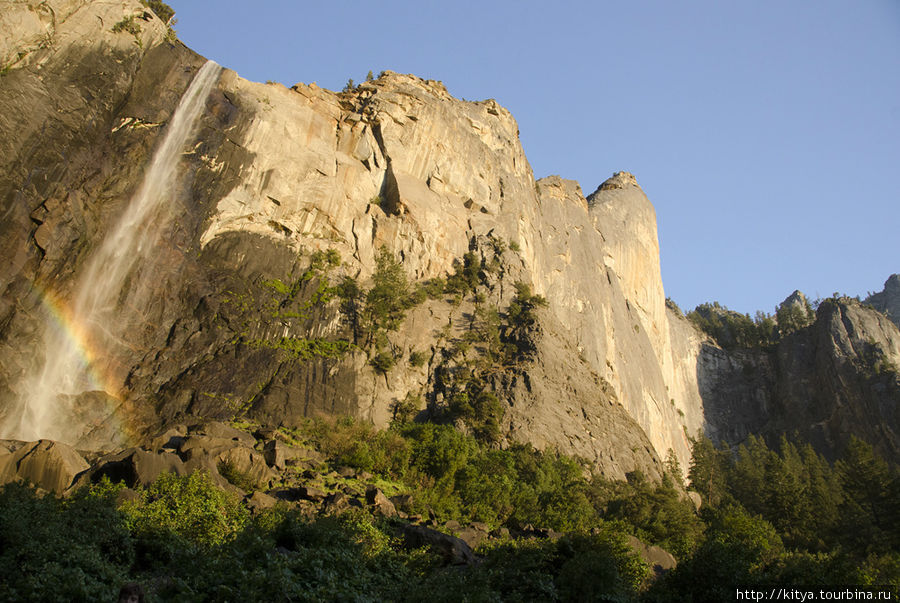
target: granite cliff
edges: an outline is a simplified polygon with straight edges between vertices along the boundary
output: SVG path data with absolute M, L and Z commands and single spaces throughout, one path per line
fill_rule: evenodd
M 881 292 L 870 294 L 864 301 L 888 317 L 891 321 L 900 326 L 900 274 L 893 274 L 887 279 Z
M 853 298 L 835 297 L 819 303 L 814 319 L 807 325 L 779 338 L 776 343 L 765 346 L 723 346 L 709 338 L 693 349 L 698 364 L 698 383 L 703 401 L 707 433 L 714 439 L 734 443 L 743 442 L 749 434 L 762 435 L 775 446 L 783 434 L 800 441 L 808 441 L 829 458 L 835 458 L 844 450 L 852 435 L 870 442 L 879 454 L 896 462 L 900 455 L 900 405 L 900 372 L 900 332 L 883 314 Z
M 205 61 L 174 38 L 159 18 L 136 1 L 49 0 L 38 5 L 14 1 L 0 17 L 0 205 L 0 249 L 8 261 L 0 265 L 0 421 L 3 437 L 59 439 L 84 448 L 115 448 L 186 420 L 247 418 L 276 427 L 317 413 L 349 414 L 386 427 L 399 409 L 455 420 L 462 429 L 481 429 L 469 419 L 490 392 L 499 406 L 490 406 L 498 445 L 522 440 L 586 458 L 604 475 L 619 478 L 636 469 L 656 477 L 669 450 L 687 468 L 690 436 L 703 429 L 735 441 L 756 430 L 794 430 L 833 446 L 847 429 L 892 443 L 876 426 L 897 431 L 897 384 L 859 381 L 871 364 L 864 343 L 893 363 L 900 354 L 897 328 L 876 312 L 840 303 L 822 305 L 815 329 L 780 344 L 777 353 L 721 350 L 667 304 L 661 281 L 655 212 L 633 175 L 620 171 L 586 197 L 577 183 L 553 176 L 535 181 L 511 114 L 492 100 L 471 102 L 453 98 L 440 82 L 390 72 L 339 93 L 304 84 L 253 83 L 226 69 L 217 76 L 164 191 L 167 202 L 140 236 L 140 260 L 105 295 L 117 318 L 86 326 L 68 311 L 85 286 L 89 264 L 137 197 L 183 97 Z M 36 378 L 48 369 L 47 332 L 56 330 L 74 340 L 91 383 L 54 395 L 41 432 L 25 422 Z M 362 334 L 353 311 L 393 257 L 417 296 L 390 327 Z M 359 286 L 356 298 L 336 284 Z M 814 397 L 803 388 L 815 375 Z M 532 301 L 525 321 L 519 310 Z

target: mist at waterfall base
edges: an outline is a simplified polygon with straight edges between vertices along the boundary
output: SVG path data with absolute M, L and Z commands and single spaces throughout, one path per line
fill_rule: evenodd
M 218 80 L 222 68 L 210 60 L 199 70 L 181 99 L 147 168 L 142 182 L 116 224 L 85 262 L 66 301 L 50 287 L 34 286 L 46 315 L 43 327 L 43 363 L 19 382 L 18 409 L 0 423 L 0 437 L 24 440 L 47 438 L 75 445 L 84 434 L 100 422 L 124 439 L 127 422 L 122 416 L 119 396 L 128 369 L 116 362 L 122 350 L 132 348 L 127 335 L 144 322 L 144 313 L 151 300 L 153 285 L 140 277 L 141 266 L 153 261 L 152 254 L 170 225 L 179 179 L 179 161 L 183 150 L 194 134 L 196 123 L 205 108 L 207 97 Z M 93 405 L 74 404 L 75 400 L 86 396 L 93 399 Z

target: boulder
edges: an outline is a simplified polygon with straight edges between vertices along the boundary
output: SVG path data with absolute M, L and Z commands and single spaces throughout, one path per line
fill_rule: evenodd
M 636 537 L 630 535 L 627 537 L 629 546 L 650 566 L 656 577 L 659 577 L 675 567 L 677 563 L 676 559 L 671 554 L 660 547 L 653 545 L 648 545 L 644 543 Z
M 390 500 L 394 505 L 396 509 L 409 513 L 413 511 L 413 496 L 410 494 L 401 494 L 390 497 Z
M 397 511 L 394 505 L 383 493 L 379 488 L 372 486 L 368 486 L 366 493 L 366 501 L 376 514 L 386 517 L 393 517 L 397 515 Z
M 361 506 L 358 499 L 353 498 L 342 492 L 336 492 L 324 498 L 324 504 L 322 509 L 325 514 L 337 514 L 353 506 Z
M 260 491 L 257 491 L 245 498 L 246 504 L 251 513 L 256 514 L 267 509 L 274 507 L 278 502 L 276 498 Z
M 701 495 L 697 492 L 692 490 L 687 492 L 687 496 L 694 506 L 697 511 L 701 510 L 702 504 L 702 499 Z
M 235 440 L 205 435 L 188 435 L 182 442 L 178 449 L 179 454 L 183 460 L 188 461 L 198 458 L 214 458 L 228 450 L 242 445 L 240 442 Z
M 296 464 L 300 461 L 306 461 L 321 462 L 324 458 L 318 451 L 299 447 L 290 446 L 277 439 L 269 439 L 264 446 L 264 454 L 266 461 L 270 467 L 277 469 L 283 469 L 286 465 Z
M 57 494 L 62 494 L 69 490 L 79 474 L 89 469 L 89 465 L 80 454 L 68 445 L 50 440 L 41 440 L 36 442 L 30 442 L 22 446 L 15 451 L 0 456 L 0 484 L 16 481 L 23 481 Z
M 167 429 L 155 436 L 149 442 L 147 447 L 151 450 L 156 450 L 165 449 L 178 450 L 184 441 L 187 434 L 187 427 L 184 425 L 177 425 Z
M 297 488 L 296 490 L 300 498 L 316 502 L 320 502 L 326 499 L 328 494 L 322 490 L 313 486 L 307 485 Z
M 269 467 L 261 453 L 245 446 L 241 445 L 225 450 L 216 457 L 217 465 L 220 474 L 224 471 L 230 472 L 230 477 L 239 479 L 242 483 L 237 485 L 241 488 L 245 485 L 254 488 L 267 487 L 269 483 L 276 475 Z
M 189 472 L 179 456 L 171 452 L 151 452 L 138 448 L 130 448 L 121 452 L 100 457 L 94 464 L 95 469 L 91 473 L 91 481 L 97 482 L 105 476 L 113 482 L 123 482 L 130 488 L 137 486 L 146 486 L 152 484 L 162 472 L 172 472 L 178 475 L 185 475 Z
M 430 547 L 441 555 L 447 564 L 456 565 L 475 565 L 477 559 L 471 547 L 461 539 L 421 525 L 403 525 L 402 530 L 402 536 L 406 545 L 411 548 Z
M 285 445 L 279 441 L 274 439 L 271 439 L 265 443 L 263 452 L 265 460 L 269 466 L 275 469 L 281 470 L 285 468 Z
M 471 525 L 465 526 L 457 530 L 457 536 L 468 544 L 473 550 L 486 541 L 490 536 L 488 527 L 484 524 L 479 522 L 473 522 Z

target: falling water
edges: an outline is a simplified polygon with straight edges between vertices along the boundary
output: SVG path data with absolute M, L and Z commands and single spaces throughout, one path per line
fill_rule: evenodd
M 4 427 L 7 436 L 30 440 L 42 437 L 71 442 L 84 426 L 75 424 L 70 397 L 86 391 L 103 390 L 114 397 L 118 385 L 96 377 L 104 371 L 93 365 L 108 358 L 93 358 L 86 351 L 103 350 L 104 356 L 117 347 L 128 346 L 125 337 L 128 323 L 143 317 L 152 287 L 130 282 L 144 262 L 153 262 L 152 253 L 171 220 L 171 204 L 175 196 L 179 160 L 222 68 L 210 60 L 200 70 L 181 99 L 168 125 L 162 142 L 155 153 L 140 186 L 112 231 L 107 234 L 100 247 L 91 254 L 77 280 L 63 325 L 48 324 L 44 336 L 45 352 L 43 366 L 28 378 L 17 425 Z

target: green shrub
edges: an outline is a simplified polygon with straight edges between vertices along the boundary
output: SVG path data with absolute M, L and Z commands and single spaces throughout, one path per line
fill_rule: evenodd
M 12 482 L 0 488 L 0 576 L 0 601 L 91 601 L 114 600 L 120 585 L 127 580 L 127 574 L 135 558 L 134 543 L 111 496 L 94 496 L 82 493 L 67 501 L 60 500 L 51 494 L 38 495 L 33 489 Z
M 249 473 L 239 470 L 234 463 L 228 462 L 219 462 L 217 467 L 220 474 L 228 482 L 246 492 L 252 492 L 260 488 L 260 484 Z
M 660 483 L 653 483 L 633 473 L 628 482 L 616 482 L 604 484 L 610 490 L 594 502 L 605 507 L 604 518 L 628 526 L 628 531 L 643 541 L 663 547 L 679 559 L 690 557 L 703 539 L 703 524 L 690 501 L 681 495 L 671 477 Z
M 470 251 L 465 253 L 461 262 L 457 260 L 454 261 L 455 272 L 447 279 L 446 284 L 445 291 L 450 294 L 462 295 L 463 296 L 475 290 L 480 282 L 480 275 L 482 268 L 481 261 L 478 255 L 474 251 Z
M 417 367 L 421 367 L 427 362 L 428 358 L 428 354 L 423 352 L 417 351 L 412 351 L 409 356 L 409 362 L 412 366 Z
M 436 277 L 426 281 L 420 287 L 428 298 L 437 300 L 442 298 L 446 289 L 446 281 L 442 278 Z
M 321 418 L 310 422 L 304 427 L 310 443 L 334 461 L 336 465 L 345 465 L 374 472 L 388 478 L 403 478 L 409 465 L 410 449 L 409 443 L 397 432 L 390 430 L 385 431 L 377 430 L 370 424 L 357 421 L 349 417 L 334 419 Z
M 168 25 L 174 16 L 175 10 L 167 4 L 159 0 L 141 0 L 141 3 L 152 10 L 162 21 Z
M 369 364 L 378 372 L 382 374 L 387 374 L 395 364 L 395 359 L 392 353 L 386 350 L 382 350 L 376 354 L 370 359 Z
M 515 286 L 517 294 L 507 310 L 507 317 L 509 324 L 512 328 L 521 328 L 529 326 L 536 321 L 535 311 L 539 308 L 546 307 L 548 304 L 547 300 L 542 296 L 532 293 L 529 284 L 522 282 L 517 282 Z
M 626 536 L 605 525 L 596 535 L 570 535 L 559 541 L 557 557 L 561 563 L 557 580 L 561 599 L 570 601 L 629 600 L 638 594 L 649 572 L 649 567 L 629 545 Z
M 162 473 L 153 484 L 139 490 L 140 498 L 135 501 L 128 501 L 121 507 L 133 532 L 140 536 L 165 535 L 175 535 L 189 543 L 200 546 L 210 546 L 220 544 L 232 538 L 246 523 L 248 515 L 246 510 L 235 496 L 220 489 L 212 483 L 205 472 L 196 471 L 187 476 L 179 476 L 172 473 Z
M 142 32 L 140 24 L 136 20 L 134 15 L 124 18 L 115 24 L 114 24 L 111 31 L 115 33 L 126 32 L 136 37 Z
M 392 406 L 392 420 L 391 425 L 395 427 L 399 427 L 411 422 L 424 404 L 421 396 L 414 395 L 409 391 L 403 400 L 397 400 Z
M 448 418 L 452 421 L 460 419 L 470 428 L 477 439 L 486 442 L 494 442 L 498 440 L 500 435 L 500 423 L 504 414 L 504 409 L 496 395 L 485 387 L 480 380 L 473 379 L 468 382 L 466 389 L 456 392 L 451 396 L 448 406 Z
M 367 329 L 370 334 L 370 339 L 380 331 L 392 331 L 397 329 L 405 317 L 405 311 L 411 306 L 409 284 L 405 273 L 400 263 L 386 247 L 381 247 L 376 258 L 376 270 L 373 276 L 373 287 L 365 294 L 365 316 L 368 320 Z

